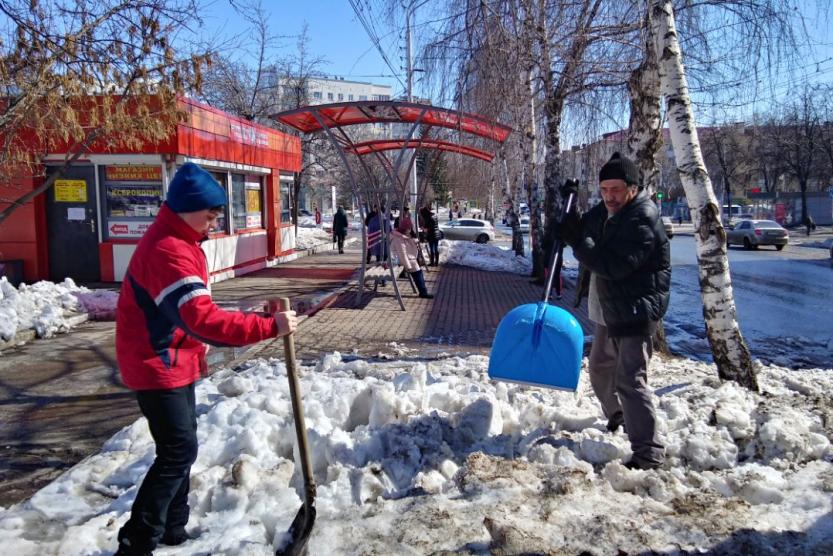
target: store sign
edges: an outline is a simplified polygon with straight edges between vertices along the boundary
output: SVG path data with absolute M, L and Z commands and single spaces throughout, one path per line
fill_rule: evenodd
M 56 180 L 53 185 L 55 193 L 55 201 L 60 202 L 83 203 L 87 202 L 87 185 L 85 180 Z
M 162 195 L 162 186 L 128 185 L 121 185 L 107 184 L 106 191 L 108 211 L 110 217 L 154 217 L 158 212 Z
M 105 177 L 107 181 L 124 181 L 147 182 L 162 182 L 162 171 L 161 166 L 116 165 L 105 166 Z
M 230 134 L 233 139 L 242 143 L 264 147 L 269 147 L 269 137 L 267 133 L 253 126 L 236 122 L 230 122 Z
M 108 238 L 141 238 L 153 222 L 149 221 L 144 222 L 131 220 L 118 220 L 110 219 L 108 223 Z

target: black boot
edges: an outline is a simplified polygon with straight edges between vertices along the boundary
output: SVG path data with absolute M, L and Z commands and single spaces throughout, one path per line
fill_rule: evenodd
M 161 539 L 161 544 L 172 546 L 177 546 L 182 544 L 193 538 L 186 531 L 184 527 L 177 527 L 166 531 Z
M 412 273 L 416 287 L 419 293 L 419 297 L 426 299 L 432 299 L 434 296 L 428 293 L 425 282 L 424 277 L 423 271 L 422 270 Z

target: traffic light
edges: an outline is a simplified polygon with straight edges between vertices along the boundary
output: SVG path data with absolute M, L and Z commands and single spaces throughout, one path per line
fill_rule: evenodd
M 663 192 L 660 191 L 656 193 L 657 199 L 661 200 L 662 199 L 664 195 Z

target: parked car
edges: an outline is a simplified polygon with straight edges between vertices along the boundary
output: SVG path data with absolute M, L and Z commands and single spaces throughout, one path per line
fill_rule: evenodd
M 776 222 L 771 220 L 744 220 L 729 226 L 727 232 L 727 244 L 731 245 L 735 244 L 742 245 L 747 249 L 756 249 L 761 245 L 774 245 L 779 252 L 788 244 L 789 238 L 789 232 Z
M 668 239 L 672 239 L 674 234 L 673 223 L 671 217 L 663 216 L 661 219 Z
M 484 244 L 495 238 L 495 231 L 492 225 L 488 221 L 473 219 L 460 219 L 450 221 L 441 225 L 439 230 L 442 232 L 444 239 L 474 241 L 478 243 Z

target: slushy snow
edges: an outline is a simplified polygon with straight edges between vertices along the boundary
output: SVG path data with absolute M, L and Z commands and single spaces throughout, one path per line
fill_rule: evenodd
M 486 356 L 377 361 L 332 354 L 299 369 L 317 491 L 318 515 L 309 547 L 312 554 L 542 553 L 599 554 L 724 550 L 728 553 L 829 553 L 833 550 L 831 429 L 833 377 L 830 370 L 794 371 L 774 366 L 759 368 L 760 395 L 718 380 L 714 366 L 686 359 L 655 358 L 649 375 L 655 391 L 659 427 L 667 447 L 668 465 L 656 471 L 631 471 L 622 466 L 631 453 L 625 433 L 609 434 L 584 370 L 578 394 L 489 381 Z M 284 544 L 289 524 L 302 503 L 303 494 L 285 365 L 281 361 L 260 359 L 237 371 L 222 369 L 197 386 L 200 453 L 191 473 L 191 520 L 187 529 L 197 538 L 177 548 L 158 548 L 156 554 L 271 554 Z M 127 518 L 136 488 L 153 459 L 153 444 L 144 418 L 114 435 L 101 449 L 25 502 L 0 512 L 0 544 L 8 554 L 107 554 L 116 549 L 116 533 Z

